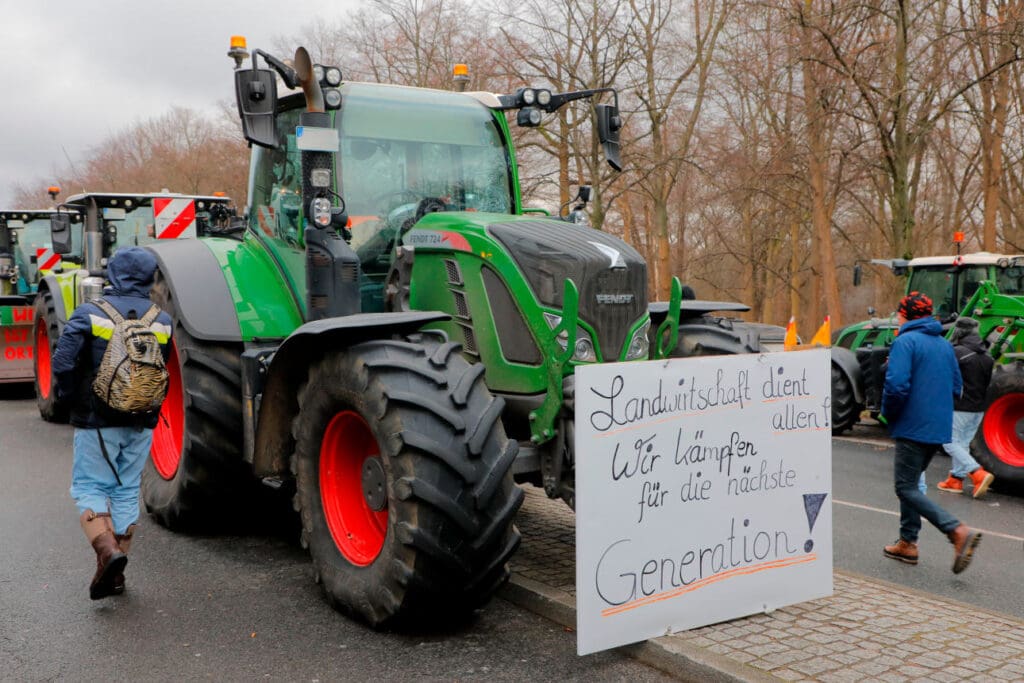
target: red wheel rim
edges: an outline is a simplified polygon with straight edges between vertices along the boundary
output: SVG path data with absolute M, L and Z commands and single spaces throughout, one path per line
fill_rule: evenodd
M 388 511 L 386 506 L 378 512 L 370 506 L 363 489 L 363 467 L 368 458 L 380 458 L 378 444 L 366 421 L 355 412 L 345 411 L 335 415 L 328 425 L 321 443 L 319 470 L 320 494 L 327 526 L 338 549 L 347 560 L 358 567 L 371 564 L 381 552 L 388 528 Z
M 155 468 L 162 478 L 169 480 L 174 477 L 180 464 L 184 431 L 184 397 L 178 356 L 175 343 L 172 339 L 167 368 L 169 377 L 167 395 L 161 407 L 159 418 L 154 431 L 151 449 L 151 455 Z
M 47 324 L 44 318 L 37 318 L 35 329 L 36 380 L 41 398 L 45 400 L 50 397 L 52 386 L 51 352 Z
M 990 405 L 986 412 L 983 425 L 983 435 L 986 443 L 995 457 L 1012 467 L 1024 467 L 1024 441 L 1019 430 L 1024 428 L 1024 393 L 1012 393 L 1000 397 Z

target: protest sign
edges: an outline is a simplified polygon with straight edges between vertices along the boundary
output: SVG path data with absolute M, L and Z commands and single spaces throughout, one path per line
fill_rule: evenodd
M 826 348 L 796 352 L 723 356 L 581 366 L 576 371 L 576 478 L 578 651 L 579 655 L 832 594 L 832 563 L 830 353 Z

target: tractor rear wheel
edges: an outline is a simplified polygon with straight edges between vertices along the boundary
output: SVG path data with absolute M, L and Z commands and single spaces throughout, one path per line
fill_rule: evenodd
M 838 435 L 850 429 L 858 422 L 861 408 L 857 403 L 854 396 L 853 385 L 849 376 L 833 362 L 831 368 L 831 395 L 832 435 Z
M 147 509 L 163 526 L 177 530 L 212 530 L 233 523 L 240 512 L 240 493 L 250 490 L 251 476 L 241 456 L 242 423 L 240 346 L 232 344 L 209 342 L 193 338 L 183 326 L 167 282 L 158 274 L 151 296 L 175 321 L 168 367 L 169 387 L 154 434 L 150 458 L 143 473 L 142 494 Z
M 331 605 L 378 628 L 460 618 L 488 600 L 509 576 L 508 561 L 521 540 L 513 521 L 523 496 L 510 477 L 518 445 L 506 437 L 500 418 L 504 400 L 492 396 L 483 381 L 483 366 L 468 364 L 459 353 L 460 346 L 431 335 L 417 335 L 406 341 L 377 340 L 329 353 L 309 368 L 308 379 L 298 393 L 300 410 L 292 425 L 296 446 L 292 466 L 297 478 L 295 505 L 301 516 L 303 546 L 309 548 L 317 579 Z
M 988 390 L 986 411 L 981 425 L 972 443 L 972 454 L 983 467 L 995 476 L 995 485 L 999 490 L 1024 493 L 1024 363 L 1015 362 L 1009 365 L 997 365 Z
M 48 290 L 42 290 L 36 297 L 34 304 L 34 349 L 33 356 L 35 393 L 40 414 L 44 420 L 57 423 L 66 423 L 69 419 L 69 410 L 66 405 L 58 402 L 56 396 L 56 385 L 52 369 L 52 357 L 59 337 L 58 324 L 53 296 Z

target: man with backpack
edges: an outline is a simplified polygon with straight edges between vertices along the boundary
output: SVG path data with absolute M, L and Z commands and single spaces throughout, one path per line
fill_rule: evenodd
M 154 256 L 143 248 L 133 247 L 119 249 L 108 263 L 107 274 L 110 284 L 101 299 L 78 306 L 66 324 L 52 359 L 58 399 L 71 403 L 71 424 L 75 427 L 71 495 L 77 505 L 83 529 L 96 554 L 97 568 L 90 584 L 90 598 L 95 600 L 124 592 L 124 570 L 139 514 L 139 493 L 142 471 L 149 453 L 160 405 L 167 390 L 167 372 L 164 364 L 168 358 L 172 324 L 170 316 L 151 303 L 149 296 L 157 264 Z

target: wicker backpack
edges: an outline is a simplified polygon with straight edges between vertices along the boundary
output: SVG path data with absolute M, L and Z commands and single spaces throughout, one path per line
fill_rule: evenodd
M 168 375 L 159 341 L 151 326 L 161 311 L 157 305 L 152 305 L 143 317 L 138 319 L 126 319 L 107 301 L 99 299 L 93 302 L 114 322 L 114 329 L 98 368 L 93 384 L 93 391 L 103 404 L 116 411 L 132 414 L 152 412 L 159 409 L 166 395 L 168 387 Z

